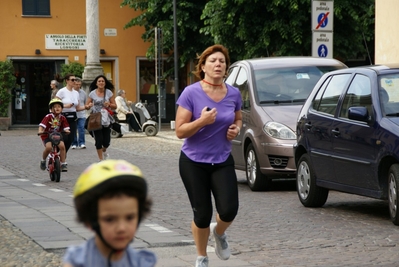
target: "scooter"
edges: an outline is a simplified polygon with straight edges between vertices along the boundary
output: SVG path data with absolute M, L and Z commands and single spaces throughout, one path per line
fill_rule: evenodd
M 148 136 L 155 136 L 158 132 L 158 125 L 154 118 L 155 116 L 152 117 L 148 110 L 144 104 L 140 102 L 139 102 L 135 104 L 136 109 L 137 109 L 141 110 L 146 120 L 142 125 L 140 121 L 140 120 L 141 119 L 136 117 L 135 113 L 133 111 L 133 117 L 134 115 L 136 121 L 140 127 L 142 131 L 143 132 Z M 111 137 L 116 138 L 122 137 L 124 133 L 130 132 L 129 131 L 129 125 L 126 123 L 117 122 L 121 125 L 121 132 L 118 132 L 113 129 L 111 129 Z

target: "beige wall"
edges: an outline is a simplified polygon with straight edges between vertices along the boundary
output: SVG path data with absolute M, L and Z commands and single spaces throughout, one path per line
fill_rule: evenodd
M 382 64 L 399 62 L 399 31 L 397 28 L 398 24 L 399 4 L 399 0 L 376 0 L 375 3 L 376 8 L 375 11 L 375 64 Z

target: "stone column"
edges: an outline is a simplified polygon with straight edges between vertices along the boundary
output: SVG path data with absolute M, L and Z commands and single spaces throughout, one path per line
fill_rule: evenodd
M 86 30 L 87 38 L 86 65 L 84 69 L 82 80 L 82 88 L 88 93 L 89 86 L 94 79 L 94 78 L 103 73 L 103 69 L 100 63 L 99 58 L 100 49 L 99 46 L 99 13 L 98 0 L 86 0 Z

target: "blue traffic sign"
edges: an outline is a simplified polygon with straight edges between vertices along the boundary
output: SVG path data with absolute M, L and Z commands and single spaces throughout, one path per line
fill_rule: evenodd
M 318 52 L 318 56 L 321 57 L 327 57 L 328 53 L 328 49 L 326 45 L 323 44 L 319 46 L 317 52 Z
M 325 28 L 327 26 L 328 22 L 328 15 L 330 14 L 326 13 L 328 14 L 322 13 L 320 13 L 317 19 L 318 23 L 318 27 L 316 28 L 322 27 L 320 28 Z

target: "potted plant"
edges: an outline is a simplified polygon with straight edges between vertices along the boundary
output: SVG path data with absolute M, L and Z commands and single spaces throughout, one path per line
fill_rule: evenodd
M 84 71 L 84 65 L 78 62 L 72 62 L 68 64 L 62 64 L 61 67 L 61 74 L 63 78 L 66 74 L 70 73 L 81 78 Z
M 7 60 L 5 61 L 0 61 L 0 129 L 6 130 L 10 127 L 11 123 L 11 117 L 9 113 L 10 107 L 10 103 L 12 99 L 11 91 L 13 87 L 14 89 L 16 78 L 14 74 L 14 68 L 11 60 Z

